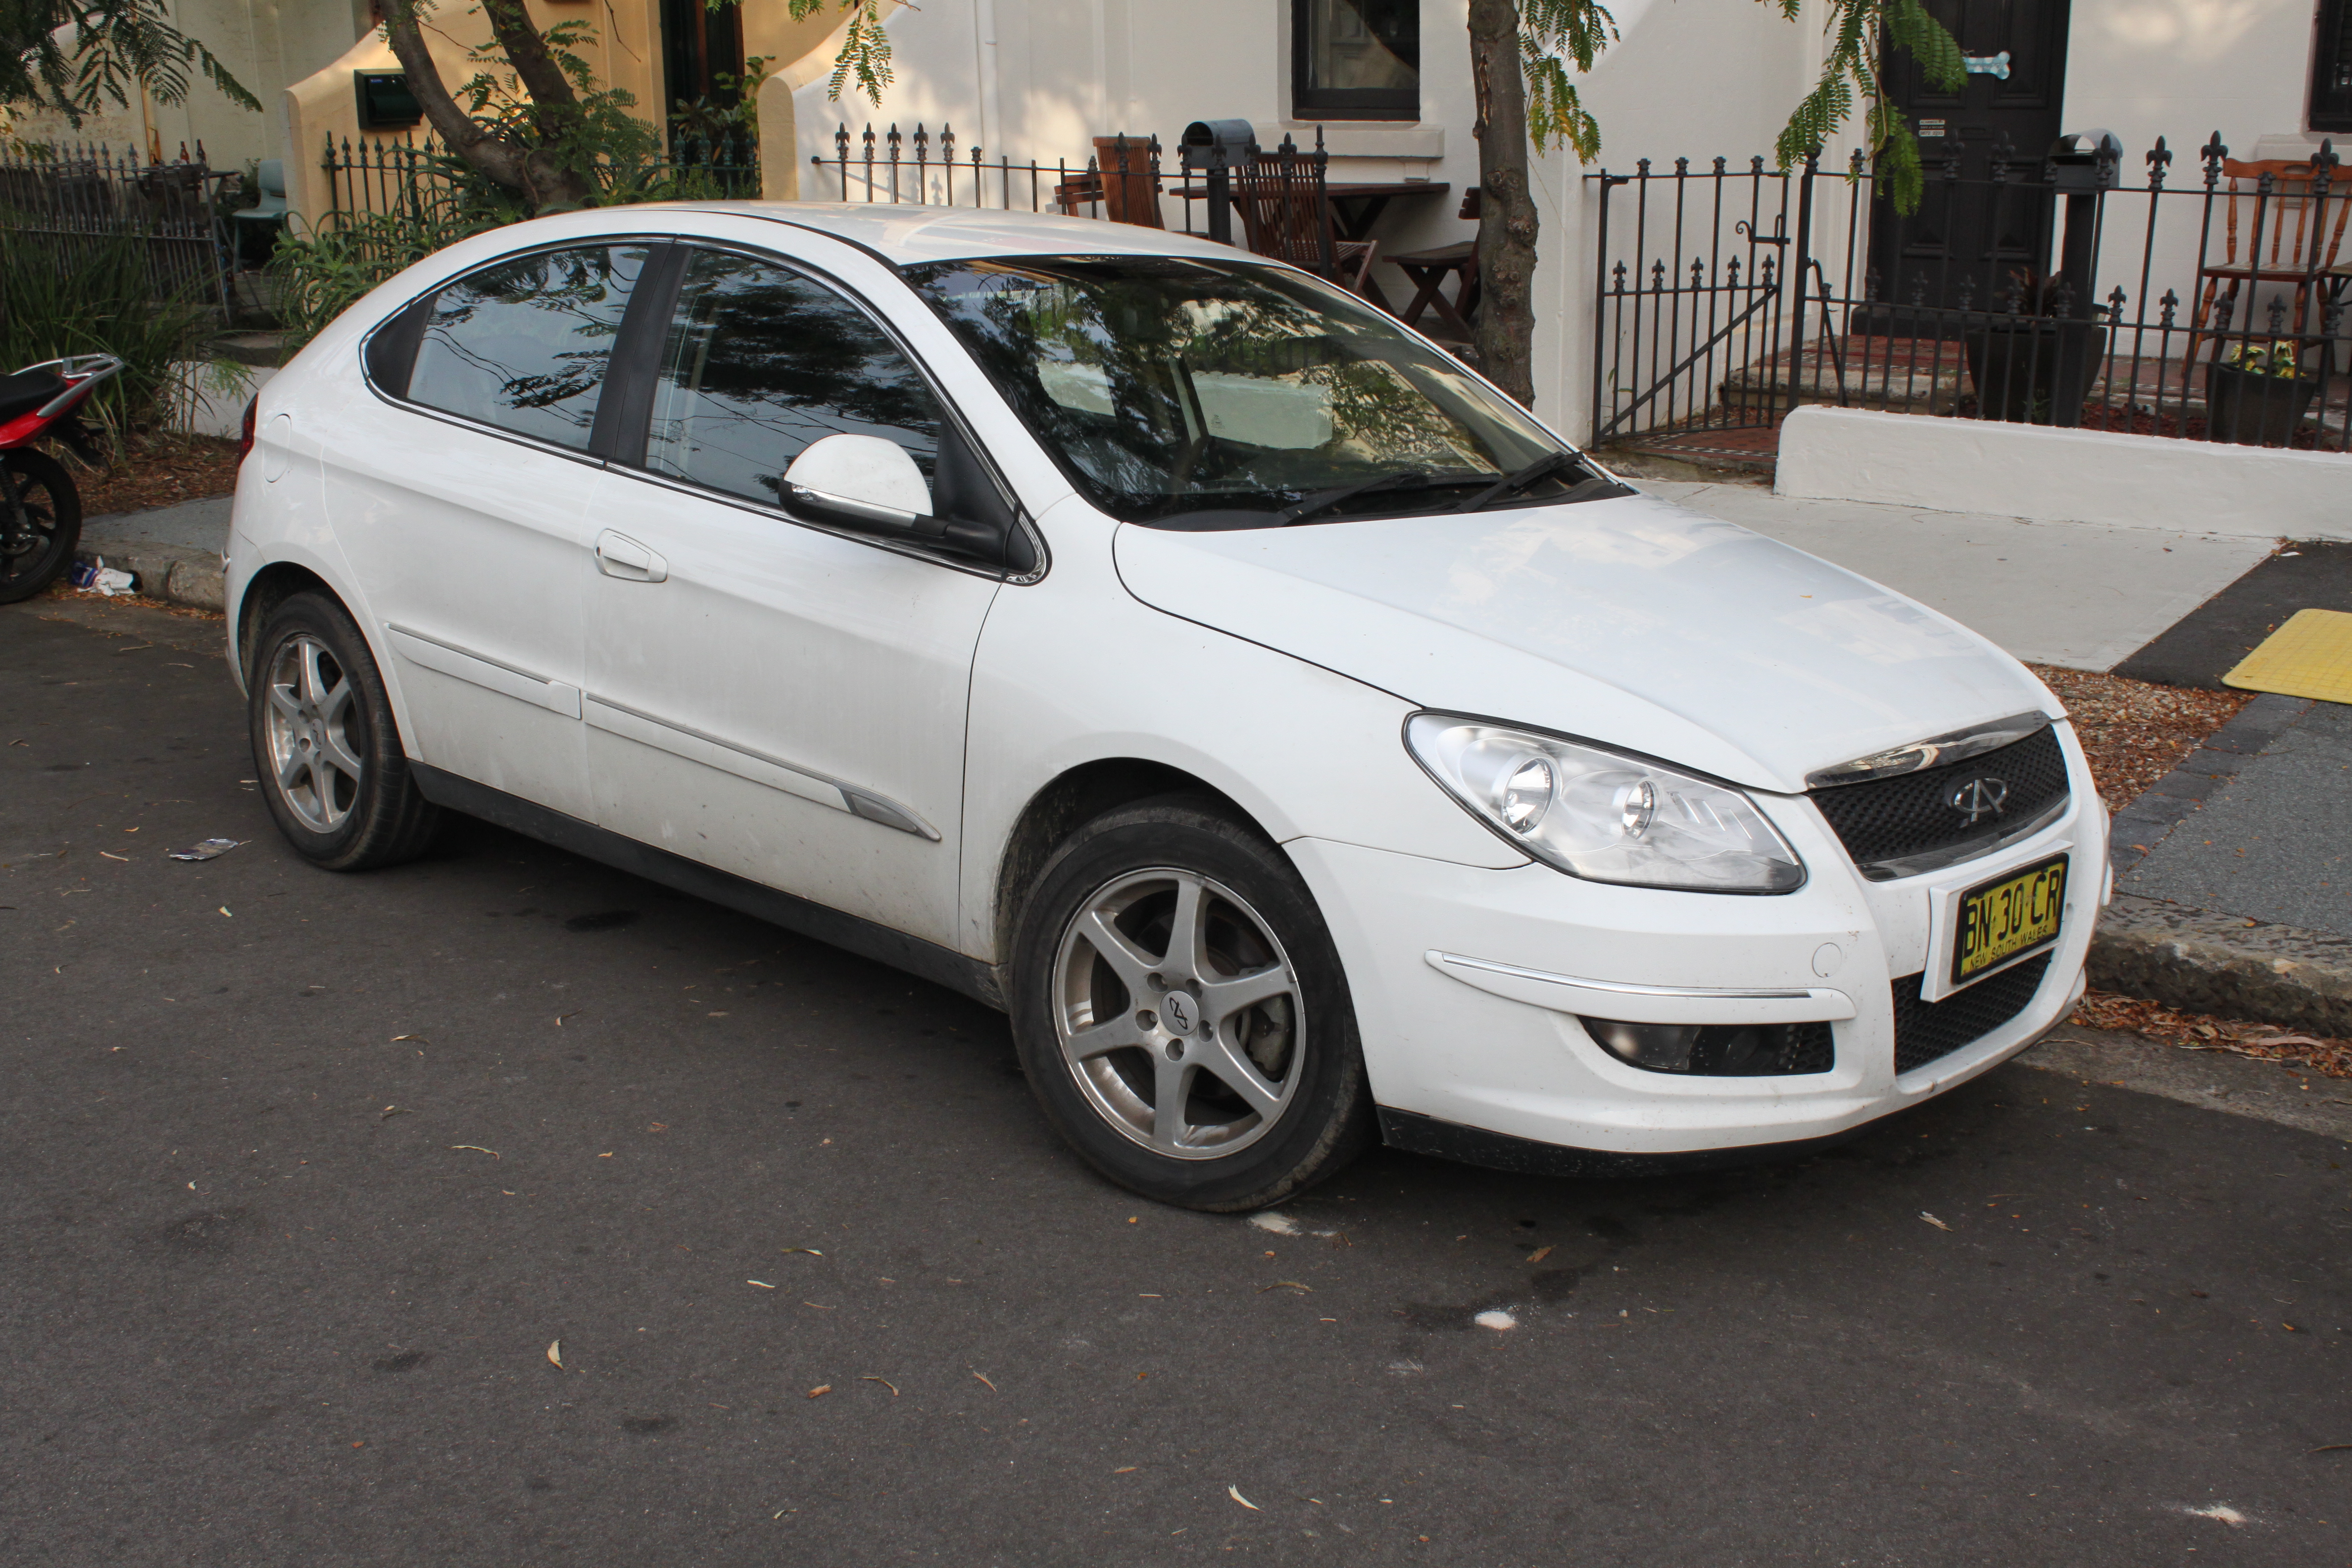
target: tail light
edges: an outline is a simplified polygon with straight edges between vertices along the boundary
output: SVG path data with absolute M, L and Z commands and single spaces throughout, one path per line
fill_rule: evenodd
M 257 440 L 257 395 L 249 402 L 243 414 L 237 453 L 240 463 L 253 449 Z

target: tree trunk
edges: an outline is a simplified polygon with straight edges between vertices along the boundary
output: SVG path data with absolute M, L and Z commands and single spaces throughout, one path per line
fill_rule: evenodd
M 540 212 L 582 206 L 593 193 L 583 174 L 557 162 L 547 148 L 527 152 L 482 127 L 457 102 L 443 80 L 422 36 L 415 2 L 394 5 L 387 24 L 387 38 L 429 123 L 448 149 L 496 185 Z M 577 100 L 518 0 L 509 5 L 494 0 L 485 7 L 499 42 L 536 105 L 561 114 L 574 109 Z M 541 88 L 551 75 L 553 99 L 541 97 Z
M 1481 298 L 1475 344 L 1484 374 L 1524 404 L 1533 406 L 1531 281 L 1535 267 L 1538 219 L 1528 191 L 1528 140 L 1518 11 L 1514 0 L 1471 0 L 1469 16 L 1480 173 L 1480 215 L 1477 249 Z

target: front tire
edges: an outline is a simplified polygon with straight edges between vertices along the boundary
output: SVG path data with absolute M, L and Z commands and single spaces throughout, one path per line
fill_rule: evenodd
M 45 591 L 69 568 L 78 544 L 82 520 L 79 492 L 64 466 L 42 453 L 20 448 L 0 456 L 0 482 L 9 493 L 0 495 L 0 605 L 23 601 Z M 9 508 L 21 506 L 27 529 L 23 535 L 16 535 Z
M 412 859 L 430 847 L 439 814 L 416 790 L 378 668 L 357 626 L 341 605 L 318 594 L 289 595 L 268 617 L 256 644 L 248 696 L 249 731 L 260 785 L 277 826 L 300 855 L 324 868 L 341 871 L 372 869 Z
M 1276 1204 L 1336 1172 L 1374 1141 L 1373 1117 L 1351 1002 L 1336 948 L 1304 882 L 1278 849 L 1202 799 L 1172 795 L 1117 809 L 1083 825 L 1050 857 L 1024 910 L 1013 950 L 1013 1013 L 1017 1047 L 1033 1090 L 1055 1128 L 1107 1178 L 1160 1202 L 1212 1212 L 1242 1212 Z

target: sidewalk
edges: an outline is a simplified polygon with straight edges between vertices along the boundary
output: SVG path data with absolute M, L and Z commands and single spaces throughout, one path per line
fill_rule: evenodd
M 225 594 L 221 561 L 228 542 L 232 498 L 223 496 L 185 502 L 146 511 L 86 519 L 77 558 L 131 573 L 138 594 L 218 612 L 223 610 Z

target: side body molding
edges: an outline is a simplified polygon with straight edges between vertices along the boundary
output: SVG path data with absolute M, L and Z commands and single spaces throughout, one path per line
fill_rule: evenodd
M 387 640 L 404 660 L 575 720 L 582 716 L 582 697 L 578 688 L 499 663 L 396 625 L 386 624 Z

